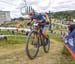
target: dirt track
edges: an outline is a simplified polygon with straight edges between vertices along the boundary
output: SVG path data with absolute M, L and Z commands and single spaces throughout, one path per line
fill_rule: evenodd
M 61 54 L 62 49 L 63 47 L 63 43 L 57 42 L 53 40 L 52 41 L 50 50 L 48 54 L 45 54 L 42 48 L 41 47 L 38 55 L 34 60 L 27 59 L 29 58 L 26 56 L 24 45 L 19 45 L 16 47 L 15 45 L 15 48 L 9 47 L 11 48 L 7 47 L 9 48 L 4 48 L 4 49 L 0 47 L 0 51 L 1 49 L 0 54 L 0 64 L 64 64 L 60 62 L 62 57 Z M 6 52 L 6 50 L 7 50 L 7 51 Z

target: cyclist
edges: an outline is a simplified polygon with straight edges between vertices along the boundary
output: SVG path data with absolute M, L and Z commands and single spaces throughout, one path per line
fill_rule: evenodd
M 67 25 L 70 25 L 68 26 L 69 32 L 70 34 L 75 28 L 75 20 L 70 20 L 72 21 L 67 22 Z
M 34 20 L 36 20 L 39 24 L 38 23 L 39 27 L 41 25 L 42 34 L 47 40 L 48 38 L 46 30 L 46 26 L 44 25 L 49 24 L 49 20 L 48 13 L 41 13 L 35 12 L 33 9 L 29 14 L 30 19 L 31 21 L 26 25 L 28 25 Z

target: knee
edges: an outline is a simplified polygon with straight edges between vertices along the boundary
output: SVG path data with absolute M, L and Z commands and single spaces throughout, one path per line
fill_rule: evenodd
M 46 31 L 42 31 L 43 36 L 45 33 L 46 35 Z

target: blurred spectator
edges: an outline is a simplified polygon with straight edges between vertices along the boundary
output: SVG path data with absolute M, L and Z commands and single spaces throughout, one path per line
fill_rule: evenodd
M 15 34 L 13 30 L 12 31 L 13 36 Z
M 75 20 L 72 20 L 67 22 L 69 32 L 72 32 L 75 28 Z
M 68 20 L 66 24 L 68 25 L 72 25 L 75 24 L 75 20 L 70 20 L 69 22 Z
M 75 24 L 68 26 L 69 32 L 72 32 L 75 28 Z
M 6 36 L 1 34 L 0 36 L 0 40 L 3 39 L 7 40 L 7 37 Z

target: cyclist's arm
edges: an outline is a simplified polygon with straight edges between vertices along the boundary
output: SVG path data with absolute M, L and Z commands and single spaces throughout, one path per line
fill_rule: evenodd
M 27 24 L 28 26 L 32 24 L 31 23 L 33 20 L 34 19 L 30 17 L 30 20 Z
M 49 17 L 47 13 L 46 12 L 45 18 L 46 16 L 46 22 L 49 22 Z
M 33 20 L 33 18 L 30 18 L 30 22 L 34 21 Z
M 46 22 L 49 22 L 49 18 L 48 13 L 40 13 L 40 15 L 44 16 L 46 18 Z M 43 18 L 42 21 L 44 20 Z

